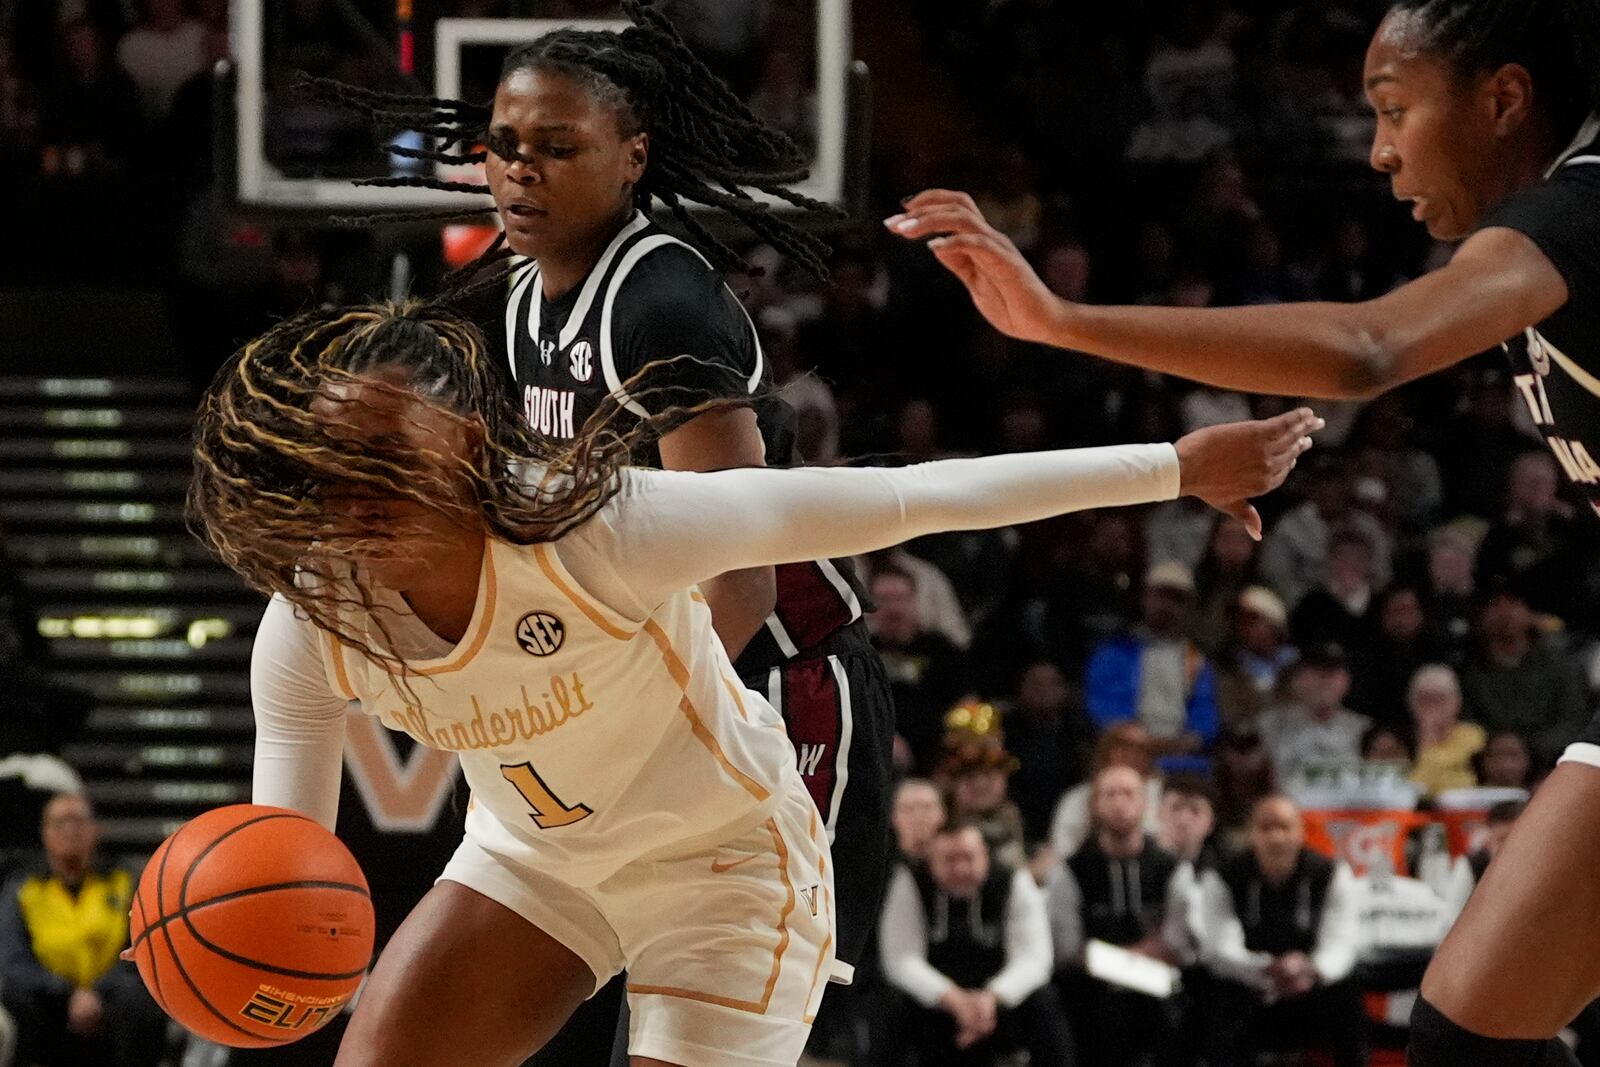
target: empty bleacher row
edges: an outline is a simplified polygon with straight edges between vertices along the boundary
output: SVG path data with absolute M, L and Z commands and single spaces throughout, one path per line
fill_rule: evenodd
M 188 479 L 192 404 L 182 382 L 159 379 L 0 377 L 0 518 L 6 555 L 38 617 L 56 681 L 86 694 L 90 708 L 82 728 L 60 755 L 81 774 L 101 816 L 105 845 L 117 852 L 147 852 L 182 822 L 209 807 L 248 800 L 252 729 L 248 695 L 248 657 L 262 599 L 211 558 L 183 526 L 183 497 Z

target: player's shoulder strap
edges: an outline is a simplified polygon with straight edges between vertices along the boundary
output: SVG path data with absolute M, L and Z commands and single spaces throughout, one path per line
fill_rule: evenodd
M 1544 177 L 1548 178 L 1558 171 L 1569 167 L 1587 165 L 1600 165 L 1600 115 L 1591 115 L 1583 124 L 1572 141 L 1546 173 Z
M 517 380 L 517 355 L 523 324 L 527 323 L 532 339 L 537 342 L 539 307 L 537 280 L 540 274 L 537 261 L 528 260 L 513 270 L 505 311 L 505 330 L 506 352 L 513 383 Z M 531 294 L 532 308 L 527 307 Z
M 602 372 L 608 390 L 626 410 L 641 418 L 650 418 L 650 412 L 627 392 L 625 379 L 619 369 L 616 338 L 616 314 L 618 297 L 630 275 L 645 258 L 666 248 L 682 248 L 702 264 L 707 272 L 715 274 L 716 270 L 698 249 L 657 227 L 651 226 L 649 230 L 636 236 L 620 254 L 606 279 L 598 330 Z M 754 359 L 746 385 L 747 392 L 755 392 L 765 373 L 765 361 L 758 331 L 743 304 L 730 291 L 729 296 L 741 309 L 754 351 Z

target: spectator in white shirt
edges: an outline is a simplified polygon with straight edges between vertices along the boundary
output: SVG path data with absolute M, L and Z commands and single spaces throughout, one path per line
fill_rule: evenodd
M 1352 682 L 1343 648 L 1336 644 L 1325 644 L 1308 648 L 1290 678 L 1295 703 L 1264 711 L 1258 725 L 1280 784 L 1290 788 L 1304 779 L 1308 772 L 1359 765 L 1362 739 L 1372 722 L 1367 717 L 1348 710 L 1343 704 Z
M 1089 941 L 1099 941 L 1168 963 L 1179 961 L 1172 943 L 1185 940 L 1179 929 L 1189 913 L 1183 898 L 1186 865 L 1158 845 L 1144 829 L 1146 811 L 1145 780 L 1135 769 L 1110 765 L 1094 776 L 1091 806 L 1095 833 L 1057 869 L 1048 885 L 1047 900 L 1057 968 L 1057 976 L 1084 1062 L 1099 1067 L 1140 1067 L 1151 1056 L 1160 1064 L 1172 1054 L 1176 1028 L 1167 1002 L 1102 981 L 1085 970 L 1085 952 Z
M 116 55 L 118 63 L 133 80 L 138 89 L 142 112 L 147 120 L 163 120 L 169 114 L 175 93 L 188 80 L 203 69 L 206 61 L 206 28 L 202 23 L 186 16 L 183 0 L 145 0 L 146 19 L 125 35 L 117 46 Z
M 1317 1051 L 1332 1057 L 1335 1067 L 1362 1067 L 1366 1064 L 1360 993 L 1351 977 L 1358 949 L 1358 891 L 1350 869 L 1305 849 L 1302 813 L 1292 798 L 1279 794 L 1261 799 L 1253 811 L 1249 831 L 1250 849 L 1200 876 L 1201 963 L 1210 976 L 1198 996 L 1208 1067 L 1249 1067 L 1267 1050 Z
M 1043 895 L 1027 872 L 992 863 L 978 828 L 957 823 L 945 826 L 933 840 L 926 869 L 899 868 L 891 879 L 880 924 L 880 949 L 883 971 L 889 982 L 912 1001 L 904 1031 L 921 1067 L 992 1064 L 1000 1056 L 1026 1048 L 1035 1067 L 1062 1067 L 1071 1062 L 1070 1036 L 1062 1009 L 1049 982 L 1051 967 L 1050 936 Z

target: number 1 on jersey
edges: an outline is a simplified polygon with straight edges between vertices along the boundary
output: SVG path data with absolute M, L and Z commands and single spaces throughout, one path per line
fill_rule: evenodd
M 531 817 L 541 829 L 557 828 L 578 822 L 592 814 L 592 810 L 582 804 L 569 807 L 556 797 L 541 779 L 529 761 L 518 765 L 501 765 L 502 776 L 515 787 L 533 810 Z

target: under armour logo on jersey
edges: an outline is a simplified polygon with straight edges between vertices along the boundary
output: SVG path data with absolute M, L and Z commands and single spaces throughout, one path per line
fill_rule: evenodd
M 551 655 L 563 645 L 566 630 L 560 619 L 553 615 L 542 611 L 533 611 L 522 616 L 516 627 L 516 638 L 522 649 L 532 655 L 541 657 Z
M 574 379 L 580 382 L 588 382 L 592 376 L 593 368 L 593 352 L 592 345 L 586 340 L 580 340 L 571 349 L 569 355 L 569 369 Z
M 556 347 L 556 342 L 549 340 L 539 340 L 539 346 L 541 363 L 545 366 L 551 365 Z

